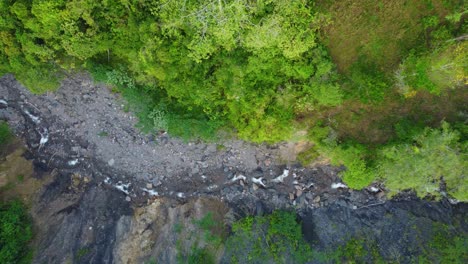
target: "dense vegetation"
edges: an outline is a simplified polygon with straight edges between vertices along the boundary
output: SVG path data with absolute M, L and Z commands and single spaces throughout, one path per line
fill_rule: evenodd
M 11 132 L 10 131 L 9 127 L 7 123 L 3 121 L 0 121 L 0 148 L 5 145 L 11 140 L 12 136 Z
M 31 252 L 28 245 L 29 242 L 32 237 L 31 222 L 24 206 L 20 201 L 15 200 L 7 203 L 0 204 L 0 263 L 31 263 Z
M 6 202 L 0 202 L 0 263 L 31 263 L 32 251 L 29 250 L 28 243 L 32 237 L 31 222 L 26 209 L 19 199 Z M 13 136 L 7 123 L 0 120 L 0 158 L 3 158 L 2 148 L 12 141 Z M 3 188 L 5 187 L 0 188 L 0 195 Z
M 249 141 L 270 143 L 291 139 L 298 130 L 308 130 L 307 138 L 299 138 L 316 144 L 302 156 L 305 163 L 321 155 L 330 158 L 333 164 L 344 164 L 343 180 L 352 188 L 360 189 L 377 180 L 384 182 L 391 193 L 412 188 L 422 197 L 429 195 L 439 197 L 443 190 L 458 200 L 467 201 L 467 180 L 462 170 L 466 167 L 466 98 L 468 44 L 464 35 L 468 30 L 466 1 L 453 0 L 380 1 L 362 0 L 325 1 L 283 0 L 178 1 L 174 0 L 146 1 L 104 1 L 72 0 L 15 1 L 1 0 L 0 7 L 0 74 L 11 72 L 25 85 L 37 93 L 55 89 L 66 72 L 88 69 L 96 79 L 113 85 L 129 102 L 127 109 L 136 112 L 145 131 L 163 130 L 186 139 L 196 137 L 212 140 L 220 129 Z M 441 128 L 444 120 L 452 125 Z
M 286 263 L 290 262 L 297 263 L 304 263 L 312 258 L 312 251 L 308 243 L 302 237 L 302 232 L 301 227 L 296 220 L 296 214 L 292 212 L 282 211 L 274 211 L 272 214 L 264 216 L 257 216 L 255 217 L 249 216 L 235 223 L 232 228 L 233 235 L 229 237 L 226 243 L 227 253 L 230 263 Z

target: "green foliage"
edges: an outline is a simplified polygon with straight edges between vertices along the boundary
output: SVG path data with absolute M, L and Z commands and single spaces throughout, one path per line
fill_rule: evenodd
M 370 170 L 367 166 L 365 160 L 358 158 L 352 160 L 345 163 L 346 169 L 342 176 L 343 180 L 350 188 L 357 189 L 362 189 L 368 186 L 373 181 L 375 177 L 375 173 Z
M 222 238 L 218 235 L 215 232 L 223 229 L 223 225 L 219 222 L 214 220 L 212 212 L 208 212 L 203 218 L 194 221 L 195 225 L 199 227 L 203 231 L 204 235 L 204 239 L 212 246 L 216 247 L 220 246 L 222 242 Z
M 139 120 L 138 126 L 145 132 L 162 131 L 169 131 L 171 135 L 178 136 L 186 140 L 200 138 L 206 140 L 210 140 L 215 139 L 218 129 L 222 126 L 224 122 L 216 120 L 210 120 L 200 109 L 188 109 L 179 105 L 176 101 L 168 99 L 165 92 L 154 87 L 138 85 L 125 68 L 121 65 L 117 66 L 118 70 L 91 63 L 87 66 L 96 81 L 103 82 L 114 86 L 114 91 L 119 92 L 125 99 L 127 103 L 124 109 L 126 111 L 131 110 L 135 113 Z
M 333 250 L 329 250 L 328 252 L 321 252 L 317 254 L 319 258 L 325 263 L 378 263 L 380 264 L 387 263 L 381 255 L 378 249 L 378 245 L 374 241 L 370 241 L 365 238 L 352 238 L 347 240 L 345 244 Z
M 107 137 L 108 135 L 109 134 L 105 131 L 102 131 L 98 133 L 98 136 L 103 137 Z
M 350 187 L 354 189 L 361 189 L 368 186 L 373 181 L 376 176 L 372 168 L 368 166 L 368 160 L 372 153 L 365 145 L 349 141 L 339 144 L 333 130 L 329 127 L 323 127 L 320 122 L 309 131 L 309 137 L 315 144 L 316 151 L 322 155 L 331 159 L 331 164 L 337 166 L 344 165 L 347 169 L 341 173 L 343 181 Z
M 205 248 L 201 248 L 194 246 L 191 251 L 186 260 L 184 263 L 191 264 L 215 264 L 216 262 L 214 256 Z
M 416 120 L 408 119 L 409 118 L 404 118 L 399 121 L 399 122 L 395 124 L 395 129 L 396 135 L 399 141 L 403 141 L 405 142 L 412 141 L 414 137 L 422 133 L 424 129 L 423 125 L 419 124 Z
M 320 154 L 318 153 L 316 149 L 313 146 L 308 149 L 298 154 L 297 159 L 303 166 L 306 166 L 310 164 L 316 159 L 318 158 Z
M 440 196 L 439 188 L 442 178 L 447 186 L 447 192 L 458 200 L 464 201 L 468 201 L 468 181 L 464 175 L 464 170 L 468 165 L 466 157 L 463 153 L 462 145 L 459 141 L 459 133 L 451 129 L 445 122 L 440 129 L 427 129 L 422 133 L 413 138 L 414 144 L 408 143 L 404 143 L 385 147 L 380 151 L 381 155 L 379 162 L 379 173 L 386 186 L 394 194 L 400 190 L 409 189 L 415 190 L 420 198 L 429 195 Z
M 143 126 L 149 129 L 153 126 L 187 138 L 200 134 L 201 138 L 213 136 L 213 131 L 225 123 L 236 130 L 241 138 L 259 142 L 273 142 L 289 138 L 293 129 L 293 119 L 296 114 L 320 107 L 340 104 L 342 99 L 341 89 L 336 83 L 336 74 L 326 51 L 317 44 L 317 32 L 326 21 L 308 1 L 296 0 L 262 1 L 254 2 L 243 0 L 191 2 L 170 0 L 152 1 L 120 1 L 112 0 L 99 3 L 78 0 L 70 1 L 45 0 L 8 2 L 0 6 L 0 72 L 13 72 L 22 83 L 39 93 L 56 87 L 60 78 L 60 71 L 78 69 L 95 64 L 111 66 L 110 70 L 96 74 L 97 78 L 117 86 L 124 96 L 142 98 L 141 108 L 137 113 Z M 162 103 L 167 107 L 166 111 L 160 108 Z
M 214 254 L 216 254 L 222 245 L 225 228 L 221 221 L 216 220 L 212 212 L 208 212 L 201 218 L 192 220 L 195 229 L 193 230 L 188 229 L 188 237 L 184 238 L 191 242 L 190 249 L 183 249 L 184 235 L 181 231 L 185 228 L 182 224 L 178 224 L 174 227 L 174 231 L 178 234 L 179 238 L 176 243 L 177 253 L 177 262 L 180 263 L 194 264 L 211 263 L 217 263 Z
M 355 97 L 359 99 L 364 103 L 373 102 L 375 103 L 383 101 L 384 97 L 389 91 L 390 86 L 388 81 L 384 73 L 380 71 L 374 63 L 368 61 L 361 57 L 358 61 L 351 66 L 349 76 L 349 84 L 350 88 L 348 92 L 351 97 Z
M 423 245 L 423 254 L 420 255 L 418 261 L 420 263 L 453 263 L 460 264 L 468 262 L 468 236 L 465 234 L 454 234 L 454 232 L 447 229 L 447 228 L 436 225 L 434 228 L 436 231 L 432 239 L 427 245 Z
M 412 246 L 413 255 L 407 256 L 410 263 L 465 263 L 468 259 L 468 252 L 467 248 L 468 238 L 464 233 L 461 234 L 447 228 L 449 227 L 436 223 L 431 230 L 432 234 L 429 241 L 425 240 Z M 314 252 L 314 260 L 318 263 L 396 263 L 400 263 L 402 259 L 394 259 L 395 256 L 389 255 L 385 258 L 381 251 L 388 251 L 382 247 L 376 241 L 369 239 L 367 236 L 359 235 L 350 238 L 342 245 L 334 248 L 330 248 L 326 250 Z
M 31 221 L 23 204 L 19 201 L 14 201 L 0 205 L 0 263 L 26 263 L 30 261 L 31 255 L 28 248 L 28 243 L 32 237 L 31 226 Z
M 422 89 L 427 90 L 432 93 L 440 93 L 440 91 L 435 85 L 429 78 L 428 72 L 430 69 L 430 60 L 426 57 L 416 56 L 412 54 L 408 57 L 407 57 L 402 67 L 402 70 L 404 74 L 405 84 L 410 87 L 403 87 L 400 88 L 403 93 L 408 94 L 410 90 L 420 90 Z
M 3 121 L 0 121 L 0 147 L 7 144 L 11 139 L 12 137 L 12 135 L 10 131 L 9 127 L 7 123 Z
M 240 220 L 233 224 L 233 233 L 226 242 L 226 253 L 230 258 L 231 263 L 264 263 L 268 262 L 283 263 L 291 262 L 298 263 L 304 263 L 312 258 L 312 252 L 310 247 L 304 240 L 302 236 L 301 227 L 296 220 L 296 216 L 293 212 L 278 211 L 274 211 L 271 215 L 254 217 L 250 216 Z
M 89 249 L 87 248 L 82 248 L 80 249 L 79 249 L 75 256 L 78 261 L 82 259 L 84 257 L 89 253 Z
M 444 32 L 442 28 L 441 30 L 432 32 L 438 35 L 433 37 L 443 40 L 442 44 L 439 44 L 435 49 L 421 52 L 413 52 L 405 59 L 396 73 L 395 77 L 397 81 L 397 87 L 401 93 L 408 97 L 413 96 L 417 90 L 425 90 L 435 94 L 439 94 L 449 88 L 455 88 L 466 84 L 468 73 L 468 66 L 465 59 L 468 55 L 468 43 L 464 42 L 459 43 L 446 41 L 452 35 L 443 36 Z

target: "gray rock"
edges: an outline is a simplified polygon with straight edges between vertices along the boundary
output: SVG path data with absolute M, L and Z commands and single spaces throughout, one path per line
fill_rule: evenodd
M 253 191 L 256 191 L 260 188 L 254 183 L 252 183 L 252 187 Z

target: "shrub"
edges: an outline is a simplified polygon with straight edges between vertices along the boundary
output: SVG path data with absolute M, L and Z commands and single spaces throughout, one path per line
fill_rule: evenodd
M 429 52 L 417 54 L 414 50 L 401 64 L 396 76 L 398 88 L 401 93 L 407 96 L 419 90 L 425 90 L 434 94 L 439 94 L 446 89 L 455 87 L 466 84 L 468 73 L 468 67 L 465 61 L 468 54 L 468 43 L 463 42 L 461 43 L 454 43 L 442 46 Z
M 440 196 L 440 185 L 442 178 L 447 186 L 447 192 L 460 201 L 468 201 L 468 183 L 464 173 L 465 169 L 468 165 L 466 155 L 463 154 L 463 146 L 459 141 L 460 136 L 459 132 L 452 129 L 444 122 L 441 129 L 431 129 L 427 128 L 421 133 L 413 138 L 414 143 L 403 143 L 386 146 L 380 150 L 380 157 L 378 163 L 378 168 L 380 177 L 393 194 L 406 189 L 414 189 L 420 197 L 424 197 L 429 194 L 431 195 Z
M 432 240 L 427 244 L 423 246 L 423 254 L 420 255 L 418 261 L 420 263 L 447 263 L 460 264 L 468 262 L 468 236 L 465 234 L 455 233 L 449 230 L 445 225 L 438 224 L 433 227 L 435 231 L 432 237 Z
M 6 144 L 11 140 L 12 136 L 11 132 L 10 131 L 9 127 L 7 123 L 3 121 L 0 121 L 0 147 Z
M 301 227 L 297 221 L 295 213 L 283 211 L 274 211 L 271 215 L 250 217 L 244 218 L 233 224 L 233 234 L 226 240 L 226 256 L 230 257 L 231 263 L 267 263 L 271 262 L 282 263 L 304 263 L 312 258 L 312 252 L 310 247 L 304 240 L 302 236 Z
M 24 206 L 20 201 L 14 201 L 0 205 L 0 263 L 22 263 L 25 257 L 30 257 L 28 247 L 28 243 L 32 237 L 31 222 Z
M 350 97 L 357 98 L 365 103 L 375 103 L 383 101 L 386 94 L 390 92 L 390 87 L 389 82 L 384 73 L 380 71 L 377 65 L 367 60 L 362 56 L 358 61 L 353 64 L 350 69 L 348 86 L 350 86 L 348 93 Z

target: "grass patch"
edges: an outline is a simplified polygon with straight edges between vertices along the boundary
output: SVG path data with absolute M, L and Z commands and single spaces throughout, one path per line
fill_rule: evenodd
M 317 6 L 331 17 L 332 23 L 324 29 L 322 38 L 339 70 L 343 72 L 348 72 L 354 63 L 363 56 L 373 62 L 380 71 L 393 71 L 411 48 L 426 44 L 425 34 L 428 29 L 427 24 L 422 23 L 426 17 L 434 17 L 441 20 L 460 5 L 457 1 L 429 1 L 424 0 L 408 1 L 404 0 L 386 1 L 362 0 L 349 0 L 337 1 L 323 0 L 318 2 Z M 450 3 L 444 6 L 444 2 Z

